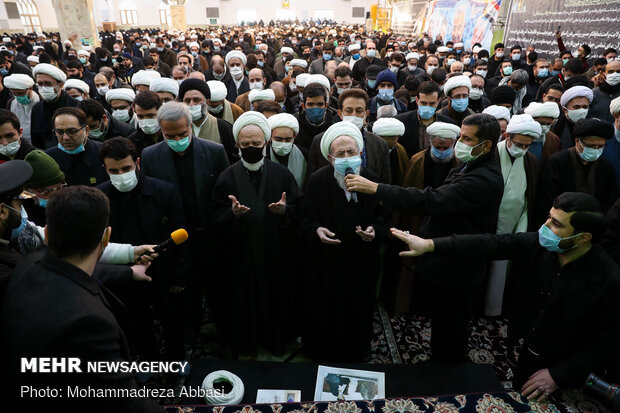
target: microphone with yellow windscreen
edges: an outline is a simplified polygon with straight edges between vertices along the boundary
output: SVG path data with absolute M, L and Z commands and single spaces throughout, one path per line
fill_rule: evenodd
M 181 228 L 176 230 L 170 234 L 170 238 L 169 238 L 156 246 L 153 249 L 156 254 L 167 248 L 173 245 L 178 245 L 184 243 L 188 238 L 188 234 L 186 230 Z

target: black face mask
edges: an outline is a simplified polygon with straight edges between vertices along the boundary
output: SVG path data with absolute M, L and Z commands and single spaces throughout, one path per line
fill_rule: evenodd
M 4 207 L 8 208 L 9 212 L 8 216 L 5 222 L 5 224 L 8 230 L 12 230 L 18 228 L 21 224 L 21 212 L 19 212 L 11 207 L 9 207 L 5 205 Z
M 254 164 L 260 161 L 263 157 L 263 147 L 259 148 L 252 146 L 240 149 L 243 160 L 250 164 Z

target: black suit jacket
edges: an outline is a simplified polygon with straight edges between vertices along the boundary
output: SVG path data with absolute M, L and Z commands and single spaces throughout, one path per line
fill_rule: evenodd
M 210 222 L 211 201 L 212 189 L 220 173 L 230 165 L 223 145 L 205 140 L 192 136 L 196 195 L 203 228 Z M 165 141 L 163 141 L 143 149 L 141 163 L 141 170 L 146 175 L 161 179 L 172 184 L 178 189 L 179 185 L 173 159 L 174 154 Z
M 11 396 L 17 397 L 21 385 L 31 385 L 38 388 L 47 386 L 61 388 L 66 398 L 67 386 L 91 387 L 107 389 L 113 388 L 136 389 L 136 383 L 131 373 L 87 373 L 87 361 L 131 362 L 132 358 L 126 334 L 128 321 L 125 307 L 118 298 L 87 273 L 47 252 L 43 256 L 39 253 L 25 258 L 17 267 L 10 280 L 2 307 L 1 324 L 4 347 L 2 355 L 11 383 Z M 78 404 L 88 404 L 89 411 L 164 412 L 153 400 L 128 398 L 87 400 L 77 399 L 56 399 L 48 398 L 44 400 L 47 409 L 54 404 L 62 404 L 63 409 L 75 410 Z M 82 373 L 62 374 L 20 373 L 20 361 L 21 357 L 78 357 L 81 361 Z M 43 401 L 30 398 L 19 398 L 20 407 Z
M 65 173 L 66 181 L 68 185 L 80 185 L 95 186 L 109 180 L 109 177 L 99 158 L 100 149 L 102 144 L 87 138 L 85 145 L 85 151 L 75 155 L 69 155 L 57 147 L 51 148 L 45 152 L 57 162 L 61 170 Z

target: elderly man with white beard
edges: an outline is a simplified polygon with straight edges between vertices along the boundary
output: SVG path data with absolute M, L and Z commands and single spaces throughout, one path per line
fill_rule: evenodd
M 275 355 L 282 354 L 287 343 L 293 341 L 291 326 L 300 324 L 292 311 L 282 311 L 282 301 L 294 291 L 288 291 L 297 270 L 291 249 L 296 244 L 295 235 L 297 208 L 302 195 L 293 176 L 286 166 L 265 159 L 266 143 L 271 137 L 271 129 L 267 120 L 262 113 L 251 111 L 241 115 L 234 124 L 233 131 L 241 160 L 221 173 L 213 190 L 213 203 L 215 208 L 213 219 L 218 241 L 217 246 L 218 260 L 226 265 L 226 277 L 222 277 L 218 298 L 218 304 L 213 307 L 222 323 L 222 327 L 236 355 L 249 355 L 262 348 Z M 232 307 L 227 303 L 244 303 Z
M 539 137 L 542 133 L 540 124 L 527 114 L 515 115 L 511 118 L 506 130 L 508 137 L 497 145 L 498 158 L 504 181 L 504 190 L 499 209 L 497 227 L 497 234 L 512 234 L 526 231 L 533 226 L 534 220 L 533 216 L 537 182 L 539 174 L 538 161 L 528 150 L 534 139 Z M 501 261 L 491 261 L 485 303 L 485 316 L 499 316 L 502 312 L 502 306 L 504 290 L 509 262 L 504 260 Z
M 379 272 L 381 244 L 385 234 L 385 214 L 377 198 L 371 195 L 350 193 L 345 189 L 344 176 L 349 173 L 360 174 L 372 180 L 378 180 L 376 175 L 362 166 L 361 157 L 364 142 L 359 126 L 347 121 L 343 121 L 330 126 L 323 135 L 321 141 L 321 153 L 330 162 L 309 177 L 305 193 L 307 209 L 304 227 L 311 239 L 308 254 L 312 258 L 307 265 L 308 298 L 313 304 L 308 306 L 308 328 L 304 337 L 304 348 L 308 356 L 324 361 L 362 361 L 369 355 L 377 276 Z

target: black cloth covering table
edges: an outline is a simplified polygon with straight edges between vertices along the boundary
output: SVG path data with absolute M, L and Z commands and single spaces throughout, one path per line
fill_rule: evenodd
M 455 394 L 502 392 L 504 390 L 491 365 L 467 363 L 461 364 L 438 364 L 427 362 L 415 365 L 385 364 L 344 364 L 332 363 L 324 365 L 332 367 L 385 372 L 386 398 L 400 397 L 431 396 Z M 242 404 L 255 404 L 257 389 L 301 390 L 301 401 L 313 401 L 318 368 L 318 364 L 310 363 L 257 362 L 209 359 L 202 359 L 192 363 L 191 372 L 187 386 L 200 387 L 205 377 L 210 373 L 217 370 L 227 370 L 239 376 L 244 383 L 245 391 Z M 181 401 L 181 405 L 206 405 L 205 399 L 200 398 L 189 398 Z

